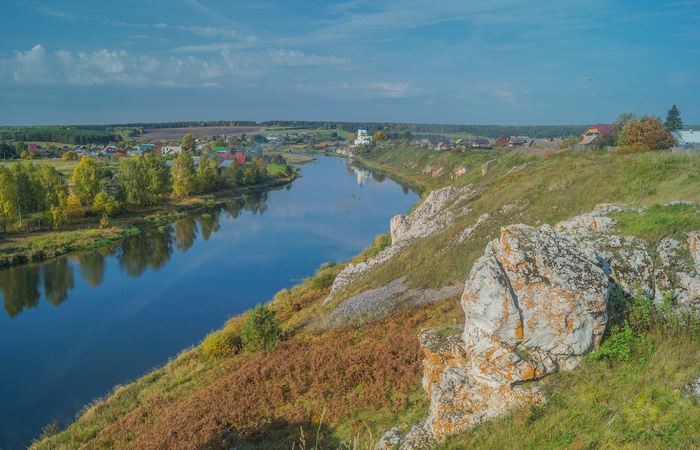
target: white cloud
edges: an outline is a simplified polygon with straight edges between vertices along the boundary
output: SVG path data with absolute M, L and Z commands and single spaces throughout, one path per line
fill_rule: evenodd
M 508 103 L 514 103 L 516 102 L 516 98 L 514 94 L 510 91 L 502 90 L 498 89 L 494 91 L 493 90 L 492 95 L 495 97 Z
M 0 58 L 0 81 L 28 84 L 58 85 L 62 84 L 83 85 L 109 84 L 147 86 L 195 86 L 223 84 L 226 79 L 257 76 L 291 67 L 343 66 L 347 61 L 338 57 L 306 54 L 298 50 L 264 50 L 257 52 L 233 51 L 224 45 L 219 47 L 219 53 L 207 58 L 199 58 L 192 55 L 182 56 L 163 56 L 137 55 L 124 50 L 104 50 L 74 53 L 64 50 L 48 53 L 42 45 L 37 45 L 28 51 L 15 53 L 12 57 Z M 218 47 L 208 47 L 212 50 Z

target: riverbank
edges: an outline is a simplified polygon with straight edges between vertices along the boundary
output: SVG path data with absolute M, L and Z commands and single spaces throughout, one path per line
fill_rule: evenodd
M 32 262 L 38 262 L 64 255 L 73 251 L 97 248 L 112 244 L 126 237 L 140 233 L 146 227 L 172 222 L 185 217 L 188 212 L 202 208 L 219 206 L 238 196 L 282 187 L 293 182 L 297 175 L 290 178 L 271 179 L 256 185 L 231 188 L 191 197 L 181 201 L 170 199 L 164 204 L 111 218 L 107 227 L 100 227 L 100 218 L 94 216 L 85 218 L 78 222 L 69 224 L 60 230 L 40 230 L 29 232 L 16 232 L 6 233 L 0 244 L 0 268 Z
M 616 216 L 623 235 L 636 235 L 654 245 L 659 239 L 698 229 L 697 215 L 687 206 L 655 206 L 676 200 L 700 202 L 700 186 L 697 181 L 700 159 L 659 153 L 621 156 L 598 152 L 566 152 L 548 157 L 490 152 L 458 154 L 399 149 L 378 152 L 363 159 L 366 164 L 416 181 L 426 193 L 445 187 L 459 193 L 453 203 L 432 209 L 441 227 L 416 226 L 417 231 L 430 228 L 390 259 L 361 274 L 336 296 L 336 304 L 324 304 L 334 280 L 350 263 L 357 267 L 380 254 L 392 241 L 387 234 L 377 238 L 371 247 L 346 263 L 325 265 L 314 275 L 297 286 L 280 291 L 267 305 L 274 311 L 286 338 L 273 353 L 249 354 L 242 350 L 240 336 L 246 313 L 229 320 L 223 330 L 211 333 L 200 346 L 187 350 L 166 366 L 114 391 L 113 395 L 88 410 L 78 421 L 59 434 L 36 444 L 36 449 L 57 446 L 181 448 L 200 446 L 214 448 L 244 447 L 289 448 L 311 440 L 329 448 L 375 448 L 378 438 L 388 429 L 399 426 L 407 430 L 427 415 L 430 399 L 421 386 L 423 356 L 416 336 L 421 328 L 439 326 L 447 336 L 466 319 L 458 296 L 415 307 L 400 305 L 378 320 L 363 312 L 338 327 L 320 327 L 352 293 L 376 292 L 403 278 L 411 289 L 439 288 L 465 282 L 476 259 L 483 256 L 486 245 L 498 237 L 502 226 L 520 223 L 535 227 L 555 223 L 593 210 L 596 204 L 608 202 L 649 205 L 660 216 L 645 216 L 644 225 L 625 225 L 626 216 Z M 612 328 L 606 337 L 612 345 L 623 344 L 631 348 L 629 358 L 586 357 L 578 370 L 554 376 L 538 386 L 550 402 L 526 407 L 453 437 L 443 448 L 490 448 L 503 445 L 502 437 L 508 437 L 508 446 L 593 448 L 607 444 L 623 447 L 657 447 L 669 442 L 689 446 L 697 445 L 698 405 L 681 397 L 680 388 L 691 376 L 697 376 L 698 337 L 681 328 L 670 334 L 663 323 L 650 330 L 634 330 L 635 336 L 626 336 L 621 328 Z M 613 306 L 610 311 L 618 321 L 625 317 Z M 415 218 L 404 221 L 404 233 Z M 384 299 L 373 302 L 384 307 Z

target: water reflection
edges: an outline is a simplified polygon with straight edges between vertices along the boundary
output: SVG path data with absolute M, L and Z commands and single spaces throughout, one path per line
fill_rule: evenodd
M 37 307 L 40 299 L 39 282 L 40 284 L 40 266 L 34 265 L 29 265 L 0 271 L 0 289 L 3 295 L 3 305 L 5 310 L 9 317 L 13 318 L 20 314 L 24 309 Z
M 69 292 L 75 286 L 72 261 L 77 262 L 80 278 L 93 288 L 99 286 L 104 280 L 106 259 L 115 255 L 120 268 L 131 277 L 140 277 L 147 269 L 158 270 L 165 266 L 170 259 L 175 248 L 184 253 L 191 248 L 199 235 L 206 241 L 219 230 L 222 213 L 236 219 L 242 211 L 263 215 L 267 212 L 269 192 L 256 192 L 233 199 L 222 207 L 211 208 L 191 214 L 173 224 L 145 229 L 140 234 L 127 238 L 116 244 L 73 254 L 68 257 L 57 258 L 40 265 L 29 265 L 0 270 L 0 289 L 2 293 L 4 310 L 12 319 L 28 308 L 37 308 L 42 296 L 42 279 L 43 281 L 43 294 L 47 301 L 57 306 L 67 300 Z
M 382 173 L 371 171 L 363 167 L 357 163 L 353 160 L 348 159 L 346 162 L 346 170 L 348 174 L 357 178 L 357 184 L 362 187 L 370 178 L 379 183 L 383 183 L 386 179 L 386 175 Z M 404 190 L 404 194 L 406 194 L 408 190 Z
M 55 306 L 57 306 L 64 302 L 68 297 L 68 291 L 74 289 L 73 269 L 68 262 L 66 258 L 59 258 L 42 265 L 43 269 L 43 277 L 45 298 Z
M 120 267 L 131 277 L 139 277 L 145 270 L 149 268 L 157 270 L 164 266 L 168 261 L 173 251 L 173 238 L 169 227 L 155 227 L 144 230 L 139 234 L 124 240 L 120 243 L 117 259 Z M 195 219 L 189 217 L 178 222 L 191 220 Z M 194 237 L 190 239 L 193 241 Z

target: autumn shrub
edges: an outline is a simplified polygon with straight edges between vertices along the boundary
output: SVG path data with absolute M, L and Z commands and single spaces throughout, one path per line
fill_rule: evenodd
M 202 349 L 204 354 L 210 357 L 219 358 L 232 355 L 238 352 L 241 347 L 241 339 L 236 330 L 228 327 L 225 327 L 224 329 L 210 333 L 204 340 L 202 344 Z
M 282 338 L 282 331 L 276 318 L 275 312 L 262 304 L 258 304 L 248 317 L 244 325 L 242 326 L 240 335 L 243 347 L 248 353 L 256 353 L 263 350 L 269 353 L 275 349 L 277 342 Z
M 78 159 L 76 151 L 71 150 L 63 153 L 61 157 L 62 160 L 76 160 Z

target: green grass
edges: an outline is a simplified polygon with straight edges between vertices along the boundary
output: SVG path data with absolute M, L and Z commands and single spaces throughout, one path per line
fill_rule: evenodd
M 652 244 L 656 244 L 664 238 L 672 238 L 683 242 L 687 239 L 686 232 L 693 230 L 700 230 L 700 215 L 692 205 L 677 204 L 679 205 L 652 205 L 644 215 L 631 212 L 622 213 L 611 215 L 617 222 L 622 234 L 635 236 L 643 239 Z

